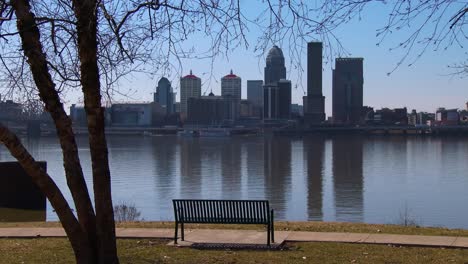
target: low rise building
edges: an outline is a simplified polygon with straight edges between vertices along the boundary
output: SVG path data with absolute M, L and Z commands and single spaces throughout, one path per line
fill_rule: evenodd
M 436 112 L 435 121 L 435 125 L 458 125 L 460 120 L 460 115 L 459 117 L 458 109 L 452 109 L 438 108 Z
M 394 108 L 396 109 L 383 108 L 379 110 L 376 110 L 374 114 L 374 123 L 380 125 L 407 125 L 408 123 L 408 119 L 407 108 L 405 107 L 403 108 Z
M 153 104 L 149 103 L 118 103 L 111 106 L 111 114 L 112 126 L 151 126 L 152 124 Z

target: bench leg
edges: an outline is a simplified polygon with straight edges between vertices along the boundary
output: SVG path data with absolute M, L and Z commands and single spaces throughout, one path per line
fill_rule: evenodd
M 181 226 L 181 240 L 184 241 L 184 224 L 182 221 Z
M 269 248 L 270 244 L 270 231 L 271 227 L 269 223 L 267 226 L 267 245 Z
M 270 226 L 271 234 L 272 241 L 274 244 L 274 212 L 272 208 L 271 213 L 271 228 Z
M 176 221 L 175 228 L 175 233 L 174 240 L 174 244 L 177 244 L 178 230 L 178 224 Z

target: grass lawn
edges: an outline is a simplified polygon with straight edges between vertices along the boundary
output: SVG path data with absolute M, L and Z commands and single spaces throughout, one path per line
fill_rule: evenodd
M 168 240 L 156 240 L 118 239 L 118 246 L 121 263 L 237 263 L 383 263 L 387 264 L 408 263 L 468 263 L 468 250 L 412 247 L 397 247 L 382 245 L 375 245 L 332 243 L 289 243 L 283 251 L 272 251 L 258 250 L 254 251 L 244 250 L 201 250 L 186 248 L 178 248 L 167 246 Z M 63 238 L 39 238 L 35 239 L 0 239 L 0 263 L 73 263 L 74 259 L 71 249 L 67 240 Z
M 119 239 L 118 244 L 121 263 L 382 263 L 387 264 L 410 263 L 455 263 L 468 264 L 468 249 L 452 249 L 421 247 L 401 247 L 382 245 L 354 244 L 319 242 L 295 243 L 286 244 L 285 249 L 280 251 L 252 250 L 203 250 L 171 247 L 166 245 L 169 241 L 160 239 L 153 240 L 143 239 Z M 20 239 L 0 238 L 0 264 L 7 263 L 74 263 L 74 258 L 68 241 L 64 238 L 50 238 Z M 358 223 L 302 222 L 275 222 L 275 230 L 335 232 L 354 232 L 404 234 L 462 236 L 468 236 L 468 230 L 390 225 L 364 224 Z M 174 228 L 174 222 L 132 222 L 128 223 L 118 223 L 117 227 L 136 228 Z M 36 222 L 34 223 L 0 223 L 0 228 L 13 227 L 60 227 L 60 223 L 54 222 Z M 202 228 L 257 229 L 264 227 L 245 225 L 187 225 L 186 228 Z

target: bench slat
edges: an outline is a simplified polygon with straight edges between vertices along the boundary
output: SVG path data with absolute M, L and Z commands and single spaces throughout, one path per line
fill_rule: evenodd
M 218 223 L 247 224 L 257 223 L 260 224 L 266 224 L 270 222 L 268 201 L 260 200 L 181 200 L 173 200 L 175 216 L 177 221 L 188 223 Z

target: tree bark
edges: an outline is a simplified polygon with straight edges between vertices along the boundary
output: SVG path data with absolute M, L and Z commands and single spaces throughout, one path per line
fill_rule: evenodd
M 79 223 L 61 192 L 49 175 L 40 167 L 29 153 L 24 147 L 18 138 L 7 128 L 0 123 L 0 140 L 17 160 L 33 181 L 47 197 L 53 207 L 56 211 L 59 218 L 72 246 L 77 263 L 95 263 L 95 257 L 92 248 L 89 244 L 88 238 L 86 234 L 82 229 Z
M 105 126 L 104 109 L 101 105 L 100 80 L 97 56 L 98 51 L 97 38 L 97 0 L 73 0 L 73 7 L 77 22 L 78 49 L 80 62 L 81 82 L 87 116 L 93 177 L 96 217 L 99 248 L 99 263 L 118 263 L 117 251 L 115 235 L 115 226 L 113 208 L 111 194 L 111 181 L 108 158 L 108 153 L 105 132 Z
M 96 219 L 83 173 L 79 158 L 77 145 L 75 139 L 70 120 L 65 111 L 48 69 L 46 59 L 40 39 L 40 33 L 38 28 L 28 0 L 13 0 L 11 3 L 14 9 L 17 19 L 17 26 L 21 38 L 23 50 L 30 68 L 41 99 L 45 104 L 47 110 L 54 121 L 62 149 L 66 179 L 74 201 L 80 225 L 90 241 L 86 244 L 91 247 L 93 254 L 97 255 Z M 59 209 L 55 208 L 58 214 Z

